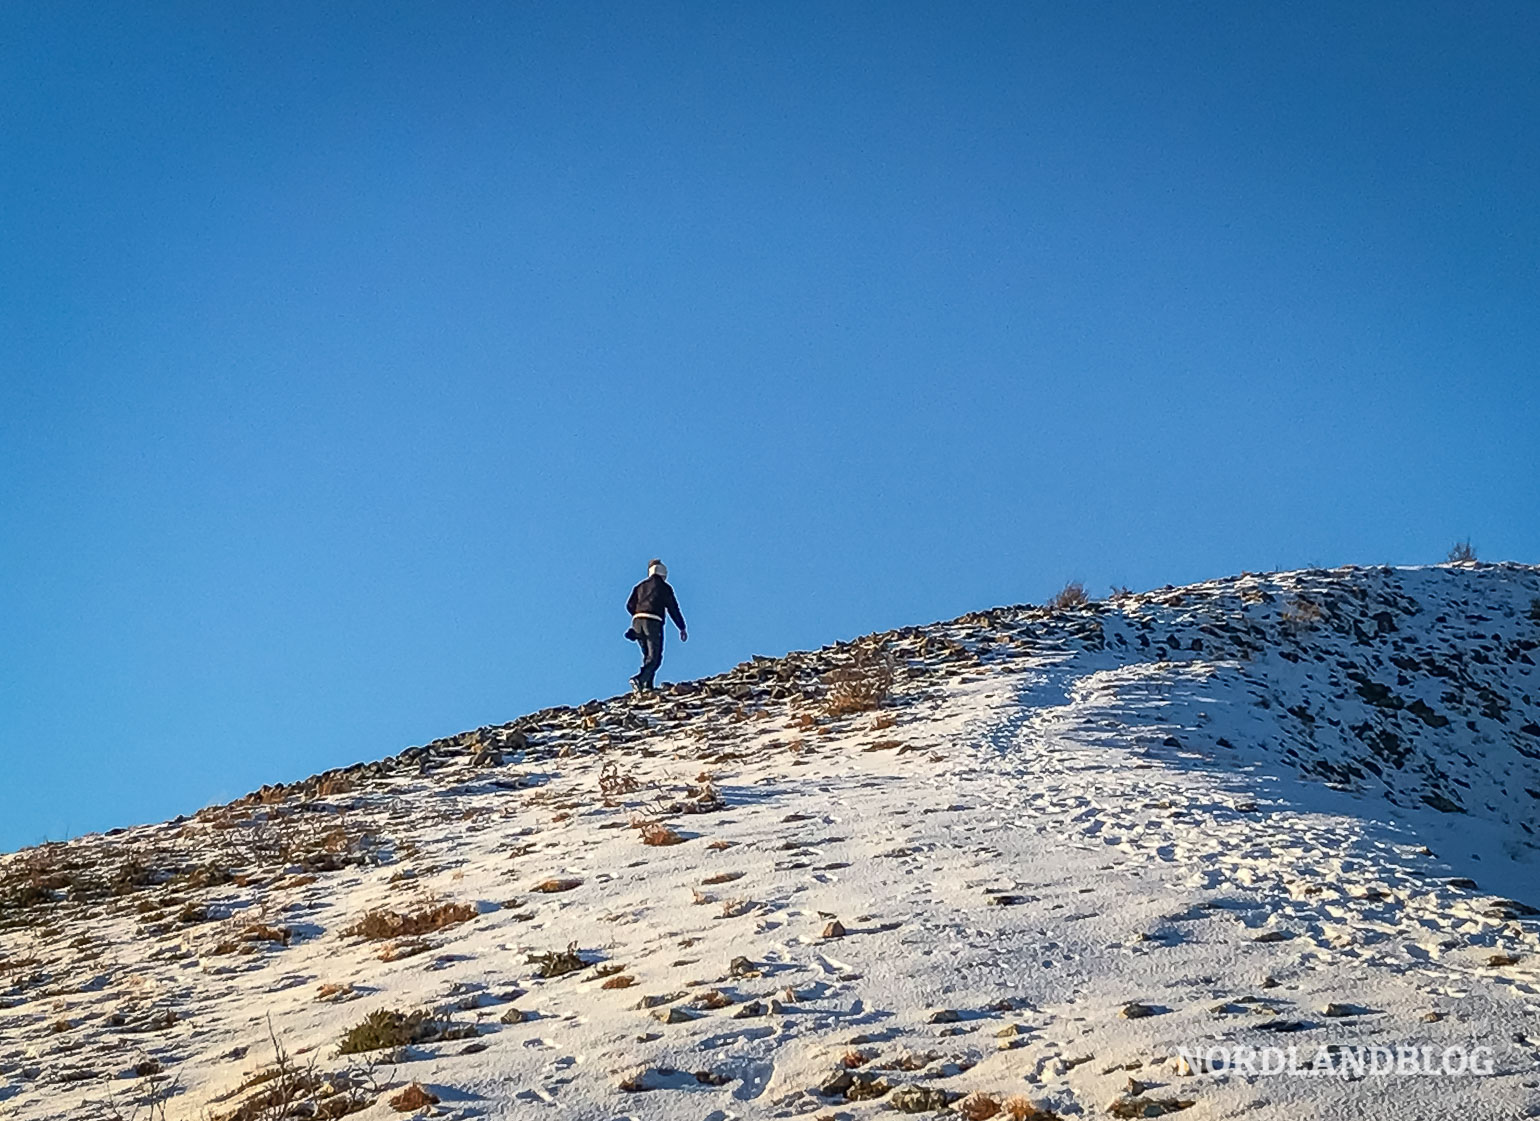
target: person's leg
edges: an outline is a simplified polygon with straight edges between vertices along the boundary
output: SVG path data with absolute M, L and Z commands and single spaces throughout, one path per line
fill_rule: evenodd
M 644 640 L 644 662 L 639 675 L 641 686 L 646 689 L 655 689 L 654 678 L 663 658 L 663 625 L 661 621 L 650 619 L 638 620 Z
M 642 620 L 633 620 L 632 630 L 641 652 L 641 668 L 629 680 L 635 690 L 641 690 L 649 654 L 647 639 L 641 624 Z

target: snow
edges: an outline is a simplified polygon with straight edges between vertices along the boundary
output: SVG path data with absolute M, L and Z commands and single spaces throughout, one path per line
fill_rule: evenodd
M 1484 565 L 1250 575 L 1068 609 L 1003 608 L 742 668 L 684 689 L 554 711 L 417 750 L 324 787 L 316 780 L 177 821 L 10 855 L 0 874 L 88 861 L 99 873 L 136 854 L 161 877 L 107 898 L 8 907 L 0 948 L 0 1113 L 22 1118 L 226 1115 L 262 1086 L 238 1089 L 282 1049 L 370 1103 L 356 1118 L 396 1117 L 386 1099 L 414 1080 L 438 1095 L 437 1117 L 696 1120 L 804 1115 L 859 1118 L 887 1110 L 901 1086 L 1025 1096 L 1062 1117 L 1097 1116 L 1130 1095 L 1193 1102 L 1183 1118 L 1472 1118 L 1540 1115 L 1538 927 L 1522 902 L 1540 899 L 1533 805 L 1540 791 L 1539 569 Z M 1305 1066 L 1322 1048 L 1491 1047 L 1491 1075 L 1316 1077 L 1192 1068 L 1181 1049 L 1292 1046 Z M 901 666 L 891 702 L 876 712 L 824 718 L 816 694 L 822 672 L 881 647 Z M 338 1055 L 342 1035 L 374 1010 L 433 1008 L 459 1037 L 362 1055 Z M 382 943 L 344 933 L 371 908 L 414 911 L 431 901 L 472 903 L 475 917 L 396 945 L 417 952 L 382 962 Z M 850 1058 L 849 1075 L 895 1088 L 872 1101 L 825 1093 Z M 582 970 L 542 979 L 529 958 L 574 946 Z M 184 871 L 202 863 L 234 869 L 238 879 L 195 889 Z M 685 839 L 650 847 L 632 821 L 660 820 Z M 255 922 L 291 935 L 219 953 Z M 342 867 L 307 872 L 329 845 Z M 552 877 L 579 883 L 548 895 L 534 889 Z

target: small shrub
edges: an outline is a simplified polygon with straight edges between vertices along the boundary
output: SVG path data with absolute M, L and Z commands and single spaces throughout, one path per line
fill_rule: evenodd
M 1085 606 L 1089 602 L 1083 583 L 1076 581 L 1070 581 L 1053 597 L 1049 600 L 1047 606 L 1053 610 L 1066 610 Z
M 478 912 L 472 905 L 461 903 L 446 903 L 435 906 L 426 906 L 414 912 L 399 912 L 382 909 L 371 910 L 351 926 L 344 930 L 342 934 L 356 936 L 371 940 L 380 940 L 415 936 L 439 930 L 474 918 Z
M 1469 538 L 1464 540 L 1456 542 L 1450 549 L 1447 555 L 1447 562 L 1455 564 L 1466 564 L 1475 562 L 1478 558 Z
M 683 797 L 669 801 L 661 807 L 661 812 L 673 814 L 693 814 L 717 812 L 726 808 L 726 803 L 713 783 L 705 780 L 698 785 L 685 784 Z
M 827 690 L 824 700 L 824 710 L 829 717 L 838 717 L 874 710 L 882 706 L 889 697 L 894 681 L 894 669 L 891 660 L 884 655 L 860 654 L 848 664 L 826 673 L 823 678 Z
M 643 784 L 631 774 L 622 774 L 613 761 L 607 761 L 602 768 L 599 780 L 600 793 L 607 799 L 613 799 L 623 795 L 636 792 L 642 789 Z
M 554 978 L 583 969 L 589 964 L 577 953 L 577 945 L 574 941 L 563 951 L 548 951 L 540 954 L 530 955 L 527 959 L 528 964 L 537 965 L 537 975 L 543 978 Z
M 406 1013 L 396 1010 L 380 1009 L 369 1014 L 364 1020 L 347 1031 L 339 1046 L 338 1055 L 356 1054 L 376 1050 L 402 1047 L 414 1044 L 470 1037 L 476 1035 L 474 1027 L 441 1023 L 426 1009 Z

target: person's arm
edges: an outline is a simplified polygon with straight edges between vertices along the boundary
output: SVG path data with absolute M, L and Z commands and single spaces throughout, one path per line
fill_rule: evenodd
M 638 589 L 634 587 L 627 600 L 626 609 L 629 614 L 634 615 L 635 614 Z
M 667 613 L 674 621 L 679 631 L 681 641 L 687 641 L 687 630 L 685 622 L 678 605 L 676 597 L 670 585 L 668 592 Z

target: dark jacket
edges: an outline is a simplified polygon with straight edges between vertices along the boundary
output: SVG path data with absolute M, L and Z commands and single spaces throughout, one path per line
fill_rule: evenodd
M 682 633 L 687 629 L 676 599 L 674 591 L 664 577 L 653 575 L 638 584 L 631 592 L 627 602 L 627 611 L 633 616 L 646 615 L 662 619 L 666 615 L 671 618 Z

